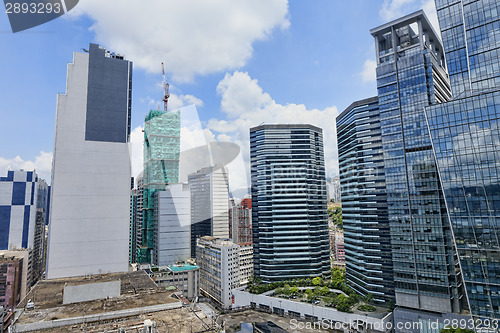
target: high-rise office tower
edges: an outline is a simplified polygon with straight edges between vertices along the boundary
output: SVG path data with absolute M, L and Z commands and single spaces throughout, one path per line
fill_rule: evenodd
M 191 257 L 196 258 L 196 242 L 198 238 L 205 236 L 211 236 L 219 238 L 229 238 L 229 218 L 228 214 L 229 206 L 229 197 L 228 176 L 227 169 L 220 165 L 210 167 L 202 168 L 195 173 L 188 175 L 188 182 L 191 192 Z
M 178 182 L 179 174 L 180 140 L 180 110 L 167 112 L 158 110 L 151 110 L 145 119 L 144 138 L 144 162 L 143 185 L 143 206 L 142 247 L 140 248 L 137 260 L 143 263 L 150 263 L 152 252 L 154 249 L 154 235 L 155 231 L 154 218 L 154 198 L 155 192 L 164 190 L 166 185 Z
M 369 294 L 373 295 L 375 301 L 381 302 L 394 300 L 394 288 L 389 223 L 387 212 L 387 196 L 385 184 L 384 159 L 382 148 L 382 141 L 378 97 L 374 97 L 358 101 L 353 103 L 337 117 L 337 137 L 339 157 L 339 170 L 340 178 L 347 283 L 360 294 L 365 296 Z
M 461 289 L 461 278 L 449 220 L 429 134 L 426 124 L 424 108 L 432 104 L 442 103 L 448 100 L 451 94 L 445 67 L 443 49 L 439 39 L 422 10 L 370 30 L 375 40 L 377 63 L 377 82 L 382 142 L 384 156 L 388 209 L 392 251 L 396 305 L 405 308 L 432 311 L 438 313 L 459 313 L 464 305 Z
M 121 56 L 108 51 L 96 44 L 90 44 L 89 50 L 84 53 L 74 53 L 73 63 L 68 64 L 67 93 L 58 95 L 57 104 L 55 142 L 51 189 L 51 202 L 46 275 L 48 279 L 112 272 L 122 272 L 128 270 L 128 249 L 131 169 L 128 144 L 130 133 L 132 75 L 132 63 Z
M 303 124 L 298 125 L 280 124 L 278 125 L 262 125 L 250 129 L 251 184 L 253 241 L 254 247 L 254 274 L 265 282 L 269 282 L 313 277 L 330 274 L 329 244 L 326 185 L 322 130 L 315 126 Z
M 154 248 L 152 258 L 152 263 L 157 266 L 163 266 L 172 265 L 180 262 L 184 262 L 190 258 L 191 242 L 190 234 L 191 222 L 191 194 L 188 184 L 168 184 L 164 190 L 155 192 L 154 203 L 154 223 L 155 227 L 154 240 Z
M 451 102 L 426 108 L 426 112 L 441 181 L 452 226 L 471 314 L 476 318 L 500 319 L 500 134 L 500 15 L 500 1 L 482 1 L 441 0 L 436 2 L 453 94 Z

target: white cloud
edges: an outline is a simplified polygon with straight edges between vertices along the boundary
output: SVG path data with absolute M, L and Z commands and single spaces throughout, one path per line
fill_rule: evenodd
M 382 7 L 379 12 L 381 18 L 385 21 L 390 21 L 411 13 L 420 9 L 423 9 L 425 12 L 437 34 L 440 36 L 440 32 L 436 9 L 434 0 L 384 0 Z
M 217 134 L 217 139 L 221 141 L 230 141 L 240 146 L 245 165 L 240 164 L 237 171 L 230 173 L 229 177 L 234 189 L 235 188 L 248 186 L 247 181 L 249 155 L 249 129 L 262 123 L 270 124 L 279 123 L 299 124 L 308 123 L 322 128 L 324 132 L 325 162 L 328 176 L 338 175 L 338 166 L 335 117 L 338 113 L 337 107 L 329 107 L 322 110 L 316 109 L 308 109 L 303 105 L 292 104 L 282 105 L 275 102 L 269 94 L 264 92 L 256 79 L 252 79 L 247 73 L 237 71 L 232 74 L 226 74 L 217 87 L 217 91 L 221 96 L 221 110 L 228 116 L 228 120 L 211 119 L 208 123 L 208 127 Z M 242 172 L 245 168 L 247 172 Z
M 43 179 L 49 184 L 51 179 L 51 174 L 52 160 L 53 156 L 52 152 L 48 152 L 40 151 L 39 155 L 35 157 L 35 161 L 25 161 L 19 156 L 9 159 L 0 157 L 0 176 L 6 176 L 8 170 L 12 170 L 14 171 L 22 169 L 25 170 L 36 170 L 39 177 Z
M 360 74 L 363 82 L 375 82 L 376 80 L 376 65 L 377 67 L 376 61 L 371 59 L 367 59 L 363 65 L 363 69 Z
M 276 28 L 286 29 L 289 25 L 287 0 L 221 0 L 217 1 L 191 0 L 182 1 L 164 0 L 137 1 L 133 0 L 87 0 L 81 2 L 69 15 L 87 15 L 95 21 L 91 28 L 96 34 L 96 40 L 111 50 L 123 54 L 129 59 L 133 60 L 136 66 L 152 72 L 158 72 L 161 61 L 165 63 L 166 71 L 172 74 L 174 80 L 183 81 L 191 80 L 194 75 L 201 75 L 238 68 L 244 65 L 253 53 L 252 43 L 269 37 Z

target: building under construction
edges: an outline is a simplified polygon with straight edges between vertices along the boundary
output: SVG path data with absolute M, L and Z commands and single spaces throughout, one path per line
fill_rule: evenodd
M 143 187 L 143 223 L 142 246 L 138 251 L 137 261 L 141 263 L 151 263 L 151 255 L 154 248 L 154 194 L 158 191 L 165 190 L 166 184 L 178 183 L 179 167 L 180 143 L 180 110 L 170 112 L 155 110 L 151 110 L 145 119 L 144 136 L 144 164 Z

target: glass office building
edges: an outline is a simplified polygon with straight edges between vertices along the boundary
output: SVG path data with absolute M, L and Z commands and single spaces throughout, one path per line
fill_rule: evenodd
M 446 102 L 450 97 L 451 93 L 445 66 L 442 45 L 423 11 L 419 11 L 371 30 L 375 41 L 377 60 L 377 82 L 382 142 L 384 154 L 388 209 L 393 263 L 396 305 L 406 308 L 443 313 L 459 313 L 462 308 L 461 278 L 448 216 L 424 112 L 425 106 Z
M 394 288 L 389 223 L 387 213 L 387 201 L 380 121 L 380 116 L 377 97 L 357 101 L 353 103 L 337 117 L 337 136 L 339 159 L 339 169 L 342 198 L 342 209 L 346 263 L 346 271 L 347 283 L 360 294 L 365 296 L 369 294 L 373 295 L 375 301 L 382 302 L 394 300 Z
M 457 248 L 471 312 L 474 317 L 500 319 L 500 244 L 499 240 L 500 224 L 500 71 L 500 2 L 487 0 L 476 1 L 444 0 L 437 0 L 436 3 L 450 76 L 453 98 L 451 102 L 427 108 L 426 112 L 436 158 Z
M 322 130 L 316 126 L 302 124 L 298 125 L 262 125 L 250 129 L 251 184 L 252 206 L 252 219 L 254 254 L 254 274 L 266 282 L 289 280 L 300 278 L 310 278 L 322 275 L 328 276 L 330 272 L 329 243 L 327 212 L 327 202 Z

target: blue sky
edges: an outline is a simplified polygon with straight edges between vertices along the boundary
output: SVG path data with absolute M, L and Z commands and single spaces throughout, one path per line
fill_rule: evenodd
M 72 61 L 73 52 L 86 48 L 90 42 L 98 43 L 110 50 L 121 53 L 134 62 L 132 124 L 134 145 L 140 145 L 140 127 L 147 112 L 158 105 L 162 95 L 160 62 L 164 60 L 172 95 L 170 102 L 172 109 L 195 102 L 207 139 L 234 142 L 240 145 L 244 162 L 248 162 L 248 128 L 264 122 L 306 122 L 318 125 L 325 130 L 326 163 L 328 176 L 337 175 L 335 116 L 353 102 L 376 94 L 374 75 L 374 49 L 370 29 L 405 14 L 423 8 L 436 25 L 433 0 L 321 0 L 309 1 L 291 0 L 220 0 L 214 1 L 194 0 L 180 1 L 152 0 L 148 1 L 130 0 L 81 0 L 79 5 L 69 14 L 38 27 L 15 34 L 11 33 L 6 13 L 0 13 L 0 36 L 2 40 L 0 82 L 0 176 L 9 168 L 37 169 L 44 178 L 50 179 L 51 153 L 53 149 L 56 94 L 65 92 L 66 64 Z M 133 171 L 140 168 L 140 148 L 132 150 Z

